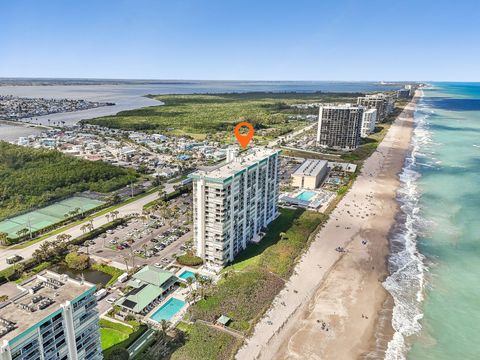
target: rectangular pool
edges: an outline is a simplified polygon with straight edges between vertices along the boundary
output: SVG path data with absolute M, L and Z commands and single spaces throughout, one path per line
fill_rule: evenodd
M 186 280 L 188 278 L 193 278 L 195 277 L 195 273 L 194 273 L 190 271 L 186 270 L 182 272 L 179 276 L 179 278 L 184 279 L 182 280 Z
M 164 320 L 168 321 L 169 320 L 177 313 L 181 310 L 186 303 L 183 301 L 172 297 L 155 312 L 150 318 L 155 321 L 160 322 Z
M 304 191 L 295 197 L 298 198 L 296 199 L 303 201 L 309 201 L 312 197 L 316 195 L 316 193 L 312 191 Z

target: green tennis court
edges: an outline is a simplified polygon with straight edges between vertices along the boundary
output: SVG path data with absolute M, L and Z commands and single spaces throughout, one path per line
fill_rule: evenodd
M 77 196 L 69 198 L 40 209 L 35 210 L 0 222 L 0 232 L 7 233 L 9 238 L 14 238 L 18 237 L 17 232 L 23 229 L 30 229 L 33 231 L 39 230 L 51 225 L 59 222 L 70 216 L 69 212 L 79 209 L 80 213 L 100 206 L 106 202 L 103 201 Z

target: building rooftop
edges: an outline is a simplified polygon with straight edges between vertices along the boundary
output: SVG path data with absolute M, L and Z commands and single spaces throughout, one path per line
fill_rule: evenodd
M 328 162 L 324 160 L 310 159 L 306 159 L 293 174 L 295 177 L 295 175 L 302 176 L 315 176 L 319 174 L 322 169 L 328 165 Z
M 134 274 L 127 285 L 132 288 L 127 295 L 119 299 L 116 304 L 127 308 L 137 313 L 141 312 L 146 307 L 165 292 L 174 282 L 178 280 L 176 276 L 172 273 L 153 266 L 147 265 Z
M 354 109 L 363 108 L 363 106 L 356 104 L 347 103 L 344 103 L 340 104 L 327 104 L 320 107 L 320 108 L 329 109 Z
M 190 176 L 193 178 L 207 177 L 210 179 L 225 180 L 242 170 L 258 163 L 279 152 L 279 150 L 260 147 L 256 147 L 247 151 L 245 155 L 238 156 L 229 162 L 224 162 L 217 166 L 202 170 L 197 171 Z
M 95 285 L 88 282 L 74 280 L 66 275 L 62 275 L 46 270 L 20 284 L 12 291 L 11 283 L 0 286 L 0 295 L 4 295 L 8 292 L 8 299 L 4 302 L 0 303 L 0 341 L 10 341 L 28 329 L 60 309 L 60 305 L 74 300 L 89 290 L 94 291 Z M 5 286 L 6 292 L 2 291 Z

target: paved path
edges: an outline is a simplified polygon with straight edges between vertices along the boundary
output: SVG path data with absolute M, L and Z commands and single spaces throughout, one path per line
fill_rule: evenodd
M 6 258 L 15 254 L 27 259 L 31 257 L 34 251 L 40 247 L 43 242 L 48 241 L 56 241 L 57 236 L 61 234 L 67 234 L 72 236 L 72 239 L 78 237 L 83 234 L 83 233 L 80 227 L 88 221 L 86 221 L 76 225 L 75 226 L 60 233 L 56 234 L 25 248 L 19 249 L 7 248 L 0 250 L 0 271 L 11 265 L 6 263 Z M 143 197 L 122 206 L 121 206 L 115 210 L 118 211 L 118 216 L 121 217 L 135 213 L 141 213 L 144 205 L 158 198 L 158 193 L 157 191 Z M 105 213 L 94 218 L 93 219 L 93 226 L 97 228 L 109 222 L 105 216 Z M 165 191 L 169 193 L 174 191 L 174 185 L 178 185 L 180 183 L 165 183 Z
M 278 145 L 281 141 L 285 140 L 289 140 L 301 134 L 302 133 L 312 129 L 316 126 L 318 122 L 317 121 L 312 124 L 306 126 L 294 132 L 281 136 L 278 138 L 269 142 L 267 147 L 274 147 Z

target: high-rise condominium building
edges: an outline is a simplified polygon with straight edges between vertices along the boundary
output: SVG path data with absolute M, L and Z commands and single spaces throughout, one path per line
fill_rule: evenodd
M 369 110 L 364 110 L 362 118 L 361 137 L 366 137 L 370 134 L 374 132 L 376 123 L 377 115 L 377 110 L 375 109 L 367 109 Z
M 361 106 L 357 106 L 349 104 L 341 104 L 343 105 L 322 106 L 319 110 L 319 117 L 317 133 L 317 142 L 321 147 L 345 150 L 354 150 L 359 146 L 360 142 L 361 127 L 364 108 Z
M 228 152 L 226 162 L 219 166 L 205 170 L 200 170 L 189 176 L 193 179 L 193 199 L 194 239 L 197 255 L 202 258 L 207 266 L 215 270 L 219 269 L 231 262 L 238 253 L 247 247 L 250 242 L 258 240 L 261 232 L 278 214 L 279 176 L 279 150 L 257 148 L 242 156 L 236 156 Z
M 94 284 L 71 279 L 66 275 L 60 275 L 47 270 L 15 287 L 10 283 L 1 286 L 2 294 L 8 294 L 8 299 L 0 304 L 0 360 L 98 360 L 102 359 L 99 330 L 97 304 L 94 294 L 96 288 Z
M 388 94 L 379 93 L 377 94 L 369 94 L 363 97 L 357 97 L 357 104 L 363 106 L 367 108 L 375 108 L 377 111 L 377 122 L 384 122 L 386 118 L 394 109 L 395 105 L 395 101 L 392 96 L 386 95 Z

